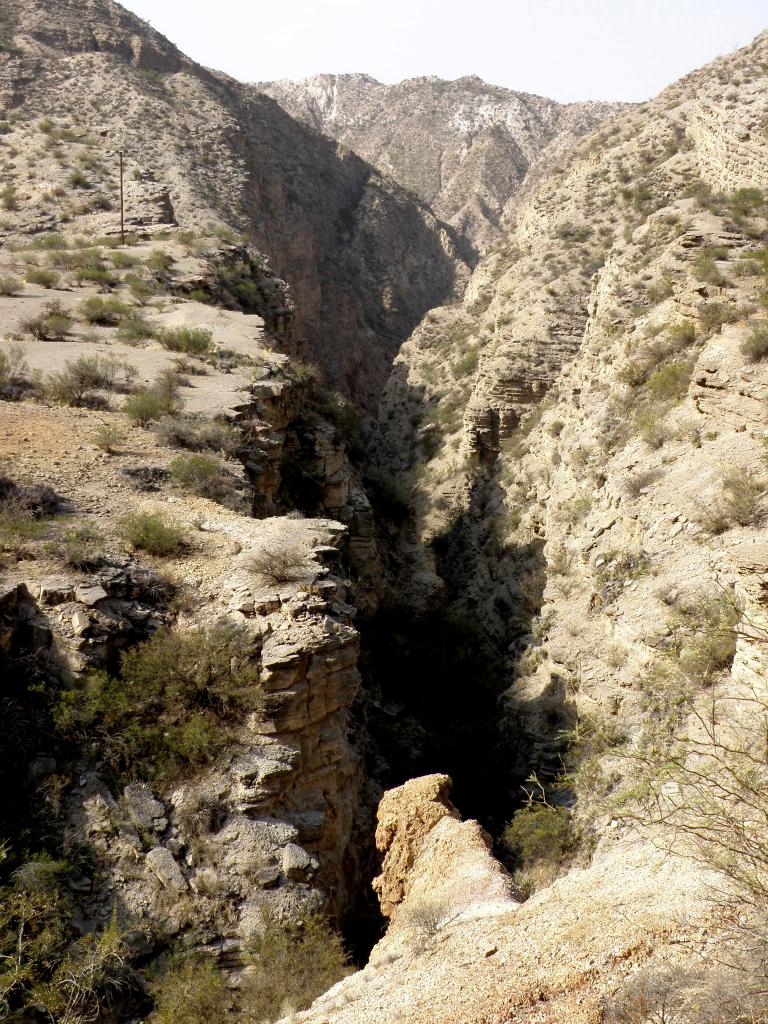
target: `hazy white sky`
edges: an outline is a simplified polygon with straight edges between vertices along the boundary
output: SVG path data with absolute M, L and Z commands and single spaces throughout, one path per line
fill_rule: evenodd
M 124 5 L 143 17 L 198 62 L 248 81 L 303 77 L 320 72 L 365 72 L 386 83 L 423 74 L 450 78 L 475 73 L 489 82 L 566 101 L 581 99 L 644 100 L 681 75 L 748 41 L 768 26 L 767 0 L 376 0 L 145 0 L 123 0 Z

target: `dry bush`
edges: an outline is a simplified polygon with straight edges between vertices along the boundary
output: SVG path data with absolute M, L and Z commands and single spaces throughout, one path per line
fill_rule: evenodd
M 274 585 L 307 580 L 311 572 L 311 555 L 306 545 L 293 541 L 279 539 L 263 542 L 249 554 L 248 563 L 250 569 L 265 582 Z
M 403 907 L 403 916 L 409 928 L 422 939 L 428 939 L 435 935 L 440 928 L 455 917 L 450 899 L 445 896 L 432 896 L 410 901 Z
M 744 978 L 740 973 L 720 966 L 700 967 L 671 966 L 647 968 L 625 981 L 617 993 L 604 999 L 602 1008 L 604 1024 L 756 1024 L 765 1020 L 766 1001 L 760 996 L 752 996 L 744 990 Z

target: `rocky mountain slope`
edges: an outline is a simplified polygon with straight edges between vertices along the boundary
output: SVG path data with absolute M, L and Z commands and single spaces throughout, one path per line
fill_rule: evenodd
M 3 18 L 0 225 L 0 508 L 3 820 L 0 849 L 0 1007 L 8 1019 L 58 1022 L 299 1019 L 309 1022 L 628 1022 L 673 1005 L 682 1024 L 763 1022 L 765 970 L 752 939 L 766 935 L 768 881 L 761 844 L 766 770 L 766 389 L 768 385 L 768 35 L 676 83 L 649 104 L 620 113 L 562 154 L 530 163 L 501 242 L 469 274 L 450 229 L 421 201 L 358 157 L 296 122 L 258 91 L 197 67 L 149 28 L 107 0 L 70 0 L 51 11 L 27 1 Z M 127 236 L 119 238 L 117 149 L 126 159 Z M 332 926 L 347 928 L 362 969 L 352 972 Z M 368 430 L 343 390 L 379 417 Z M 372 877 L 386 932 L 365 901 Z
M 416 194 L 433 209 L 436 215 L 466 237 L 478 252 L 504 238 L 504 226 L 526 184 L 559 158 L 580 136 L 619 113 L 627 105 L 592 102 L 560 104 L 546 98 L 489 85 L 475 76 L 446 81 L 433 77 L 416 78 L 387 86 L 366 75 L 317 75 L 304 80 L 258 83 L 257 88 L 275 99 L 293 117 L 343 144 L 383 173 Z
M 263 94 L 194 64 L 144 23 L 110 1 L 67 0 L 51 14 L 32 1 L 13 5 L 6 18 L 6 33 L 13 49 L 4 53 L 0 96 L 7 110 L 29 118 L 60 117 L 74 137 L 95 136 L 90 185 L 107 184 L 116 171 L 117 149 L 124 151 L 129 182 L 128 218 L 143 218 L 146 206 L 161 206 L 165 219 L 192 230 L 215 224 L 244 233 L 271 257 L 276 273 L 290 281 L 298 312 L 297 329 L 306 341 L 306 359 L 333 373 L 333 386 L 353 391 L 362 403 L 373 401 L 399 343 L 427 309 L 454 293 L 467 274 L 452 232 L 426 207 L 363 161 L 299 125 Z M 43 197 L 54 188 L 68 187 L 60 159 L 54 156 L 28 180 L 35 156 L 23 153 L 19 169 L 18 216 L 7 217 L 7 230 L 54 230 L 58 222 L 58 204 Z

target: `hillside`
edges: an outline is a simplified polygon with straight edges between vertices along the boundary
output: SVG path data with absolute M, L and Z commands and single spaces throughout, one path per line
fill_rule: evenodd
M 336 145 L 301 127 L 263 94 L 195 65 L 146 25 L 110 1 L 67 0 L 51 15 L 35 2 L 15 4 L 6 24 L 15 49 L 4 57 L 1 96 L 8 109 L 33 125 L 35 118 L 57 117 L 75 142 L 92 133 L 92 188 L 114 192 L 117 148 L 125 150 L 129 222 L 171 222 L 191 231 L 213 226 L 244 234 L 271 258 L 275 274 L 289 280 L 298 311 L 297 330 L 306 342 L 307 360 L 333 370 L 335 386 L 351 391 L 364 403 L 373 401 L 399 343 L 429 307 L 453 294 L 466 277 L 466 265 L 449 230 L 430 211 L 359 158 L 337 152 Z M 57 229 L 60 205 L 43 197 L 58 187 L 70 191 L 70 201 L 94 199 L 68 184 L 70 154 L 48 157 L 44 174 L 27 177 L 37 158 L 31 150 L 20 155 L 15 216 L 6 216 L 5 232 Z
M 304 1021 L 308 1024 L 562 1024 L 630 1024 L 672 1016 L 673 1024 L 765 1024 L 768 876 L 764 851 L 768 548 L 768 34 L 680 80 L 640 107 L 565 108 L 472 81 L 415 80 L 388 88 L 359 75 L 290 86 L 298 121 L 258 89 L 199 67 L 111 0 L 68 0 L 53 9 L 25 0 L 0 20 L 0 443 L 0 775 L 0 1018 L 32 1024 Z M 466 146 L 464 111 L 475 143 L 442 182 L 432 171 Z M 366 153 L 386 99 L 393 133 Z M 120 235 L 118 152 L 125 166 L 125 238 Z
M 256 88 L 272 97 L 297 120 L 338 141 L 423 200 L 480 253 L 504 236 L 504 225 L 527 181 L 552 163 L 582 135 L 619 112 L 627 105 L 592 102 L 560 104 L 542 97 L 489 85 L 475 76 L 446 81 L 433 77 L 415 78 L 387 86 L 366 75 L 318 75 L 305 80 L 258 83 Z

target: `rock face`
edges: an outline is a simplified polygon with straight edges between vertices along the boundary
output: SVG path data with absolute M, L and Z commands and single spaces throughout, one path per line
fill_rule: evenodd
M 287 80 L 257 84 L 259 90 L 273 97 L 293 117 L 343 144 L 426 202 L 442 220 L 450 224 L 480 253 L 505 235 L 503 226 L 527 180 L 563 153 L 581 135 L 620 112 L 625 105 L 593 102 L 562 105 L 538 96 L 489 85 L 474 75 L 449 82 L 433 77 L 415 78 L 387 86 L 366 75 L 322 75 L 299 81 Z
M 71 0 L 58 6 L 54 16 L 33 0 L 15 5 L 10 29 L 14 50 L 1 53 L 0 88 L 8 107 L 23 118 L 66 118 L 75 133 L 94 134 L 104 167 L 92 172 L 115 195 L 113 174 L 119 148 L 125 153 L 129 223 L 173 223 L 194 231 L 212 223 L 242 232 L 270 257 L 275 272 L 290 283 L 296 304 L 296 333 L 306 344 L 306 358 L 327 373 L 333 387 L 352 393 L 361 403 L 372 405 L 399 345 L 427 309 L 459 291 L 467 275 L 467 263 L 457 249 L 455 233 L 410 194 L 360 159 L 297 123 L 272 100 L 256 90 L 195 65 L 145 23 L 108 0 Z M 23 184 L 18 191 L 17 212 L 10 217 L 9 228 L 56 231 L 61 222 L 56 209 L 41 203 L 42 187 Z M 95 213 L 96 230 L 115 230 L 115 214 Z M 168 196 L 158 207 L 158 194 Z

